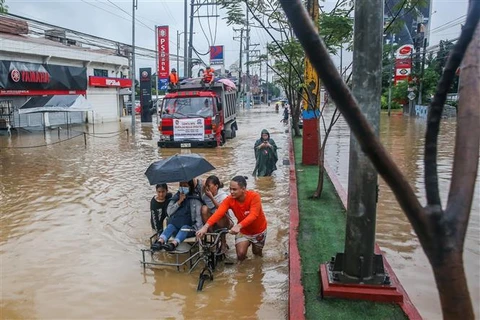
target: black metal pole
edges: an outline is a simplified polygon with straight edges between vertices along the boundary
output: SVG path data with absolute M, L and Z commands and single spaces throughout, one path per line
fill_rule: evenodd
M 421 67 L 420 79 L 418 95 L 418 105 L 422 105 L 422 94 L 423 88 L 424 74 L 426 55 L 427 40 L 425 37 L 424 41 L 423 46 L 422 60 Z

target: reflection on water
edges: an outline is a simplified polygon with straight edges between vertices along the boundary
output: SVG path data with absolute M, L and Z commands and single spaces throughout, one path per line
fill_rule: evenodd
M 155 118 L 152 124 L 137 124 L 135 137 L 127 136 L 130 118 L 120 123 L 112 123 L 88 127 L 87 145 L 82 136 L 74 137 L 84 129 L 76 126 L 70 133 L 63 129 L 60 139 L 71 139 L 62 143 L 51 145 L 59 140 L 58 131 L 40 130 L 0 137 L 0 201 L 2 205 L 0 220 L 0 247 L 2 294 L 0 309 L 3 318 L 17 319 L 52 318 L 192 319 L 220 317 L 227 319 L 283 319 L 287 315 L 288 267 L 286 256 L 288 237 L 288 167 L 281 165 L 282 159 L 288 157 L 287 135 L 273 109 L 266 107 L 243 112 L 239 115 L 237 138 L 229 141 L 224 147 L 212 149 L 158 149 L 156 143 L 158 136 Z M 260 191 L 269 224 L 268 236 L 263 258 L 252 258 L 242 265 L 222 266 L 215 272 L 214 282 L 206 282 L 204 292 L 196 293 L 199 268 L 190 273 L 168 268 L 143 270 L 140 264 L 140 248 L 145 247 L 151 234 L 149 218 L 149 202 L 155 190 L 149 185 L 144 173 L 150 162 L 178 153 L 196 152 L 207 158 L 217 169 L 213 172 L 226 184 L 235 174 L 248 175 L 248 187 Z M 254 166 L 253 145 L 263 128 L 268 129 L 279 147 L 279 167 L 273 177 L 255 178 L 251 176 Z M 15 149 L 6 147 L 36 146 L 48 143 L 48 147 Z M 233 237 L 229 236 L 230 254 L 234 256 Z
M 380 188 L 379 202 L 377 209 L 377 241 L 384 251 L 389 261 L 409 295 L 425 319 L 439 319 L 441 315 L 440 304 L 431 268 L 414 232 L 406 217 L 401 210 L 392 192 L 383 180 L 379 178 Z M 424 187 L 423 160 L 424 136 L 426 125 L 425 120 L 405 117 L 400 114 L 393 114 L 390 118 L 382 113 L 380 127 L 381 140 L 414 189 L 422 204 L 426 204 Z M 464 258 L 470 293 L 473 301 L 480 301 L 480 295 L 480 175 L 478 175 L 473 205 L 465 243 L 465 249 Z M 326 159 L 338 175 L 343 186 L 347 191 L 348 174 L 349 132 L 348 124 L 341 118 L 333 129 L 327 145 Z M 444 207 L 447 199 L 452 167 L 456 119 L 444 119 L 442 123 L 439 137 L 438 158 L 438 163 L 440 194 Z M 480 318 L 480 305 L 474 302 L 475 314 Z

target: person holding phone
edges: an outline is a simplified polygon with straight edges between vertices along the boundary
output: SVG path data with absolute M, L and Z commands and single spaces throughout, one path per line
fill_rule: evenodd
M 261 132 L 261 137 L 255 142 L 254 146 L 254 150 L 256 161 L 256 165 L 252 175 L 257 176 L 271 176 L 273 172 L 277 169 L 276 164 L 278 160 L 277 147 L 274 140 L 270 138 L 269 132 L 265 128 Z
M 167 251 L 174 251 L 178 245 L 188 237 L 194 236 L 193 232 L 182 231 L 181 229 L 192 229 L 195 224 L 195 220 L 196 220 L 193 208 L 198 200 L 198 196 L 196 196 L 196 187 L 194 181 L 179 182 L 179 191 L 171 198 L 167 208 L 167 215 L 168 217 L 166 229 L 160 234 L 158 241 L 161 247 Z M 171 243 L 167 241 L 171 238 L 170 237 L 174 237 Z

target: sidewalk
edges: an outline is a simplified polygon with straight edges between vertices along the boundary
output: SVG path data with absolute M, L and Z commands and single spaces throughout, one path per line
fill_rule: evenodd
M 338 252 L 343 252 L 345 231 L 345 209 L 330 179 L 325 179 L 323 194 L 321 199 L 310 199 L 316 187 L 318 176 L 318 169 L 314 166 L 305 166 L 301 165 L 302 137 L 292 139 L 293 147 L 290 158 L 290 212 L 291 216 L 290 239 L 290 286 L 289 319 L 408 319 L 400 306 L 396 304 L 377 303 L 368 301 L 333 299 L 319 299 L 319 265 L 330 260 Z M 300 222 L 297 228 L 296 221 Z M 297 245 L 299 256 L 297 255 Z

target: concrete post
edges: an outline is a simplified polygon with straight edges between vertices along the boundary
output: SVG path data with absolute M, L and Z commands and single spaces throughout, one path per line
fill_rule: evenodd
M 345 246 L 345 252 L 343 262 L 344 281 L 347 277 L 353 282 L 371 282 L 374 276 L 374 253 L 376 218 L 377 186 L 377 173 L 373 165 L 362 151 L 355 137 L 351 134 L 350 143 L 350 152 L 347 220 Z M 383 0 L 375 0 L 369 1 L 355 0 L 355 26 L 353 60 L 353 93 L 362 111 L 378 135 L 381 103 L 382 56 L 383 22 Z

